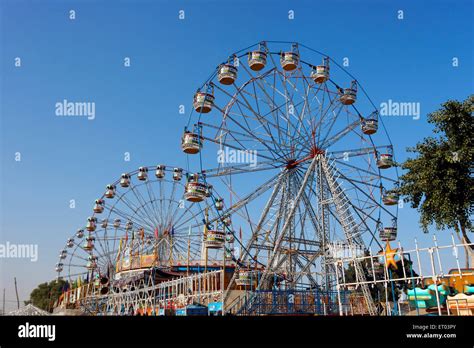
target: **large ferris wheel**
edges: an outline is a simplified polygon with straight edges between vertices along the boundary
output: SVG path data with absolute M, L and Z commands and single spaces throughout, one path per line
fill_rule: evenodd
M 373 245 L 383 248 L 381 242 L 396 239 L 397 209 L 389 207 L 398 203 L 397 178 L 391 142 L 379 119 L 377 109 L 355 79 L 329 57 L 298 43 L 278 42 L 263 42 L 232 54 L 216 69 L 195 94 L 192 112 L 182 138 L 182 150 L 191 157 L 189 161 L 194 170 L 198 170 L 221 192 L 228 192 L 229 208 L 222 213 L 233 216 L 234 225 L 238 224 L 243 231 L 242 236 L 237 236 L 241 245 L 240 261 L 248 261 L 245 265 L 262 264 L 266 269 L 258 280 L 258 288 L 266 288 L 272 275 L 279 274 L 288 287 L 333 287 L 335 274 L 332 265 L 335 242 L 341 241 L 354 249 L 363 250 Z
M 70 279 L 97 277 L 105 282 L 127 274 L 127 270 L 155 267 L 165 269 L 180 265 L 203 267 L 234 267 L 227 289 L 244 284 L 256 289 L 284 288 L 334 290 L 338 277 L 336 261 L 342 249 L 349 250 L 355 256 L 373 247 L 383 249 L 383 243 L 397 239 L 398 176 L 391 142 L 376 108 L 358 81 L 329 56 L 298 43 L 269 41 L 256 44 L 231 54 L 211 74 L 194 95 L 192 110 L 181 138 L 181 149 L 187 156 L 187 169 L 163 166 L 142 167 L 121 177 L 107 186 L 104 194 L 96 200 L 86 225 L 69 238 L 59 256 L 56 271 Z M 367 285 L 361 285 L 370 313 L 375 312 Z M 361 265 L 354 261 L 359 284 L 366 284 Z

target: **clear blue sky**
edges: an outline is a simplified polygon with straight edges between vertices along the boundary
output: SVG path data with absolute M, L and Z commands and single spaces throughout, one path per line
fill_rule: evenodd
M 0 288 L 7 287 L 7 301 L 14 300 L 13 277 L 18 277 L 21 300 L 25 300 L 36 285 L 55 276 L 53 268 L 65 239 L 84 223 L 94 200 L 107 184 L 123 172 L 145 165 L 161 163 L 184 166 L 184 158 L 179 148 L 179 137 L 188 117 L 177 113 L 180 103 L 189 108 L 193 93 L 215 67 L 232 52 L 263 40 L 297 41 L 327 54 L 340 63 L 345 56 L 350 59 L 349 71 L 360 80 L 376 105 L 388 100 L 421 102 L 421 119 L 416 121 L 408 117 L 384 118 L 400 162 L 408 156 L 405 149 L 431 133 L 431 126 L 426 123 L 426 114 L 448 99 L 463 99 L 473 91 L 473 2 L 469 0 L 422 1 L 173 1 L 43 1 L 0 0 L 1 162 L 0 242 L 39 244 L 39 260 L 35 263 L 17 259 L 0 259 Z M 95 121 L 56 117 L 54 104 L 64 99 L 96 102 L 96 117 Z M 414 235 L 422 242 L 430 239 L 419 230 L 417 212 L 406 206 L 399 211 L 399 228 L 402 242 L 411 247 Z M 131 68 L 123 68 L 123 57 L 131 57 Z M 123 162 L 123 152 L 131 152 L 131 162 Z M 14 67 L 15 57 L 21 57 L 22 68 Z M 76 10 L 76 19 L 72 22 L 68 16 L 71 9 Z M 295 20 L 288 20 L 288 10 L 295 10 Z M 15 152 L 21 152 L 22 162 L 14 162 Z M 397 19 L 397 10 L 404 10 L 404 20 Z M 453 56 L 459 58 L 459 67 L 452 67 Z M 76 199 L 76 209 L 69 209 L 70 199 Z M 178 20 L 178 12 L 185 10 L 185 20 Z M 13 302 L 7 302 L 7 310 L 13 308 Z

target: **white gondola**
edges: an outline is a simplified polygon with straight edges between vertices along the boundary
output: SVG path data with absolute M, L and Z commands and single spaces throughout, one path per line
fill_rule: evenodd
M 214 105 L 214 97 L 213 92 L 209 93 L 200 91 L 197 91 L 194 96 L 193 105 L 194 108 L 196 112 L 201 113 L 209 113 L 212 109 Z
M 99 213 L 99 214 L 103 212 L 104 210 L 104 201 L 101 199 L 97 199 L 95 202 L 93 209 L 94 213 Z
M 205 244 L 206 248 L 211 249 L 215 249 L 220 248 L 224 245 L 225 241 L 225 233 L 222 231 L 213 230 L 209 230 L 206 234 Z
M 259 49 L 248 53 L 248 64 L 251 70 L 255 71 L 259 71 L 263 69 L 266 66 L 267 60 L 266 46 L 261 44 L 260 45 Z
M 392 241 L 396 239 L 397 237 L 397 228 L 395 227 L 384 227 L 386 228 L 381 228 L 379 232 L 379 236 L 382 241 Z
M 238 286 L 243 286 L 247 287 L 252 286 L 255 282 L 256 281 L 254 272 L 248 271 L 242 270 L 244 271 L 239 271 L 238 276 L 235 281 Z
M 226 64 L 221 64 L 218 69 L 218 78 L 219 82 L 225 85 L 230 85 L 234 83 L 237 78 L 237 68 L 232 64 L 228 63 Z
M 116 188 L 115 185 L 111 184 L 108 184 L 106 188 L 105 197 L 110 199 L 115 197 L 115 192 Z
M 184 171 L 180 168 L 174 168 L 173 171 L 173 180 L 178 181 L 180 181 L 182 178 L 182 171 Z
M 294 44 L 291 51 L 283 52 L 280 55 L 280 63 L 282 67 L 285 71 L 291 71 L 297 68 L 297 67 L 299 63 L 299 55 L 296 44 L 295 46 Z
M 400 197 L 398 191 L 399 190 L 383 190 L 382 199 L 384 205 L 394 205 L 398 204 L 399 198 Z
M 340 102 L 344 105 L 351 105 L 355 103 L 357 98 L 357 85 L 356 81 L 352 81 L 351 86 L 352 87 L 348 88 L 342 89 L 340 97 Z
M 87 237 L 83 245 L 83 249 L 87 251 L 89 251 L 93 250 L 94 246 L 94 244 L 95 238 L 91 236 Z
M 128 188 L 130 184 L 130 175 L 126 173 L 123 173 L 121 176 L 120 183 L 121 187 Z
M 96 227 L 97 219 L 96 217 L 89 217 L 87 220 L 87 222 L 86 227 L 87 231 L 95 231 Z
M 212 196 L 212 192 L 213 186 L 211 184 L 207 184 L 206 193 L 206 197 L 209 198 Z
M 68 250 L 64 249 L 60 251 L 59 258 L 61 259 L 65 259 L 67 256 L 67 251 Z
M 83 238 L 84 234 L 84 230 L 80 229 L 78 231 L 77 229 L 76 236 L 76 237 L 80 239 Z
M 231 224 L 231 217 L 227 215 L 222 218 L 222 222 L 223 222 L 225 226 L 229 227 Z
M 232 249 L 225 247 L 225 258 L 228 260 L 232 260 L 234 253 L 234 249 Z
M 199 153 L 199 152 L 202 147 L 202 140 L 199 134 L 187 131 L 185 131 L 182 138 L 181 146 L 184 153 L 191 154 L 195 154 Z
M 129 230 L 133 228 L 133 222 L 131 221 L 127 221 L 126 225 L 125 226 L 126 229 Z
M 371 135 L 376 133 L 378 129 L 378 120 L 374 118 L 369 118 L 367 119 L 362 119 L 361 124 L 361 129 L 363 133 L 367 135 Z
M 101 227 L 103 228 L 107 228 L 108 226 L 108 219 L 103 219 L 101 223 Z
M 138 172 L 137 177 L 139 180 L 143 181 L 147 180 L 148 176 L 148 168 L 146 167 L 140 167 Z
M 121 224 L 121 220 L 119 219 L 115 219 L 113 224 L 114 228 L 119 228 Z
M 63 268 L 63 264 L 61 263 L 57 263 L 55 267 L 56 272 L 62 272 Z
M 66 245 L 68 248 L 72 248 L 74 245 L 74 240 L 73 238 L 69 238 L 66 244 Z
M 223 199 L 221 198 L 217 198 L 215 202 L 215 205 L 216 209 L 220 211 L 223 210 L 224 206 Z
M 378 156 L 377 163 L 377 167 L 381 169 L 387 169 L 393 166 L 393 155 L 389 153 L 385 153 L 387 154 L 381 154 Z
M 204 200 L 208 195 L 209 189 L 207 184 L 199 180 L 199 174 L 193 174 L 189 176 L 188 181 L 185 186 L 185 190 L 184 197 L 187 201 L 194 202 L 200 202 Z
M 231 233 L 227 233 L 225 239 L 227 243 L 233 243 L 235 239 L 233 234 Z
M 165 169 L 167 168 L 163 165 L 158 165 L 156 168 L 155 174 L 156 178 L 160 179 L 164 178 L 165 174 Z
M 97 266 L 97 257 L 92 255 L 89 255 L 87 264 L 86 265 L 87 269 L 91 270 L 96 268 Z
M 329 69 L 330 71 L 329 64 L 329 60 L 328 58 L 324 58 L 323 63 L 323 65 L 319 65 L 315 67 L 312 68 L 310 76 L 316 83 L 321 84 L 325 82 L 329 79 Z

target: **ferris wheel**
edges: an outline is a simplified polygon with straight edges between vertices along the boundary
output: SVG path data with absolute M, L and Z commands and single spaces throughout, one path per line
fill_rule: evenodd
M 228 208 L 218 213 L 232 217 L 236 242 L 240 247 L 239 259 L 248 269 L 242 269 L 241 273 L 247 276 L 253 265 L 263 265 L 266 271 L 259 277 L 257 288 L 269 287 L 271 275 L 279 274 L 284 285 L 292 288 L 305 287 L 334 287 L 334 245 L 340 241 L 361 252 L 371 247 L 383 247 L 382 243 L 397 238 L 398 178 L 392 144 L 375 107 L 357 80 L 328 56 L 298 43 L 280 42 L 262 42 L 232 54 L 216 68 L 194 96 L 193 108 L 180 143 L 193 170 L 205 174 L 205 179 L 221 192 L 227 192 Z M 238 281 L 240 276 L 236 271 L 233 280 Z
M 71 283 L 79 280 L 99 280 L 105 283 L 117 277 L 122 272 L 158 267 L 164 269 L 183 264 L 199 265 L 219 262 L 224 256 L 224 244 L 226 248 L 225 258 L 231 258 L 232 238 L 218 232 L 223 230 L 222 226 L 230 223 L 226 218 L 216 219 L 217 213 L 224 208 L 223 201 L 218 199 L 215 203 L 205 199 L 212 194 L 218 196 L 211 186 L 203 184 L 196 174 L 191 174 L 181 168 L 160 165 L 153 167 L 142 167 L 130 173 L 123 173 L 118 180 L 106 186 L 104 194 L 96 200 L 92 208 L 92 214 L 87 219 L 86 225 L 70 237 L 59 254 L 59 259 L 55 269 L 59 277 L 66 278 Z

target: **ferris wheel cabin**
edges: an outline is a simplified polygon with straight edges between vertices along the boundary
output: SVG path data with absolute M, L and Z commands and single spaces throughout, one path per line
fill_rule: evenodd
M 267 53 L 264 51 L 260 50 L 256 50 L 256 51 L 249 52 L 248 57 L 248 64 L 251 70 L 255 71 L 259 71 L 263 69 L 265 66 L 267 62 Z
M 156 168 L 155 174 L 156 178 L 161 179 L 165 177 L 165 173 L 166 167 L 163 165 L 158 165 Z
M 342 92 L 340 96 L 340 102 L 344 105 L 351 105 L 355 103 L 357 98 L 357 85 L 356 81 L 352 81 L 351 86 L 350 88 L 346 88 L 342 90 Z
M 188 132 L 190 131 L 185 131 L 182 138 L 182 142 L 181 144 L 183 152 L 187 154 L 198 154 L 202 146 L 202 141 L 200 136 L 198 133 Z
M 361 129 L 363 133 L 367 135 L 371 135 L 376 133 L 378 129 L 378 120 L 376 119 L 372 119 L 368 118 L 370 119 L 363 119 L 361 123 Z
M 193 106 L 196 112 L 201 113 L 208 113 L 212 110 L 214 103 L 214 97 L 213 93 L 209 93 L 200 91 L 198 91 L 194 96 Z
M 218 73 L 218 79 L 220 83 L 226 85 L 230 85 L 234 83 L 237 78 L 237 69 L 234 65 L 227 63 L 228 64 L 223 64 L 219 66 Z

